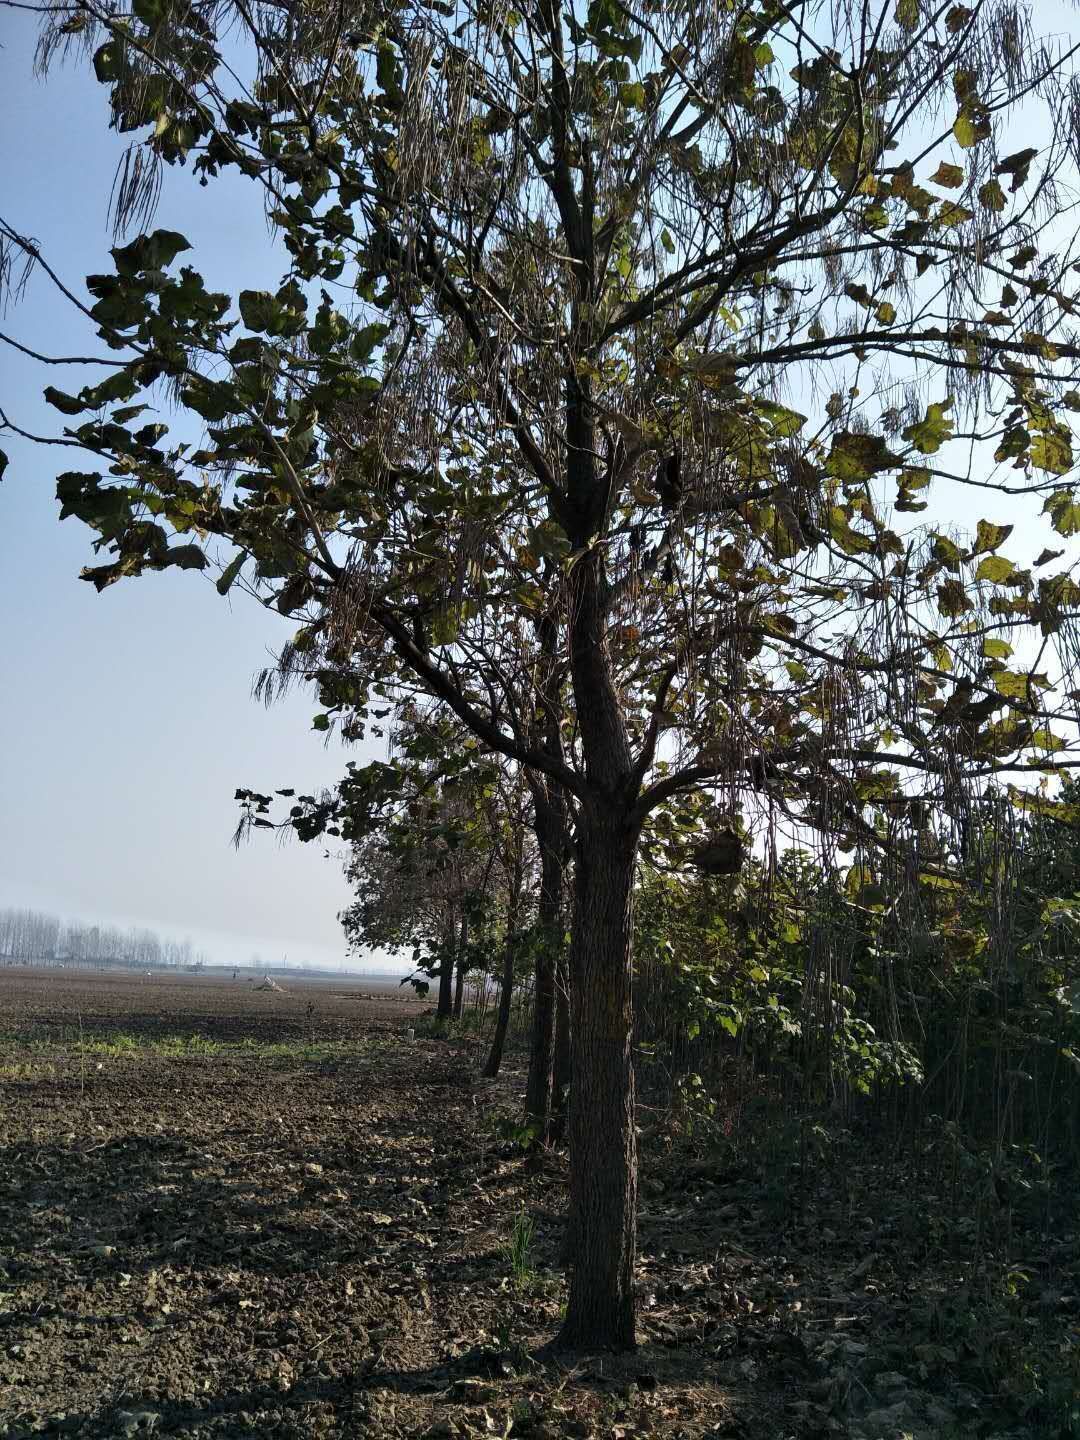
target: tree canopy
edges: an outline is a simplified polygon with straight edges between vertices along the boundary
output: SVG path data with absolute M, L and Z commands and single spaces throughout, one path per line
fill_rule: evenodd
M 248 179 L 288 257 L 280 289 L 224 295 L 186 259 L 185 236 L 156 229 L 115 248 L 111 273 L 88 277 L 89 302 L 67 292 L 97 330 L 106 378 L 75 393 L 45 392 L 68 422 L 61 439 L 97 463 L 59 476 L 60 512 L 91 525 L 105 560 L 84 573 L 99 588 L 151 569 L 207 567 L 221 540 L 219 590 L 242 584 L 298 622 L 292 662 L 320 685 L 323 728 L 339 717 L 358 734 L 379 707 L 422 694 L 449 708 L 480 746 L 517 762 L 570 804 L 577 839 L 571 968 L 574 1002 L 571 1225 L 576 1258 L 565 1340 L 632 1344 L 635 1184 L 630 978 L 633 873 L 639 838 L 652 813 L 690 796 L 665 824 L 704 870 L 729 867 L 779 824 L 818 831 L 849 852 L 867 887 L 934 870 L 922 805 L 946 805 L 1001 771 L 1046 778 L 1075 763 L 1071 622 L 1080 590 L 1054 549 L 1029 566 L 1004 554 L 1021 496 L 1065 538 L 1080 530 L 1072 477 L 1077 360 L 1073 243 L 1062 222 L 1076 130 L 1072 53 L 1036 34 L 1029 8 L 1009 3 L 787 4 L 493 5 L 142 0 L 115 12 L 88 1 L 50 9 L 40 58 L 83 46 L 111 97 L 113 124 L 136 137 L 116 193 L 118 223 L 141 222 L 165 166 L 186 166 L 202 185 L 231 170 Z M 175 443 L 157 415 L 168 397 L 200 421 L 202 444 Z M 1 268 L 49 263 L 15 225 L 4 222 Z M 947 520 L 953 490 L 992 513 L 957 535 Z

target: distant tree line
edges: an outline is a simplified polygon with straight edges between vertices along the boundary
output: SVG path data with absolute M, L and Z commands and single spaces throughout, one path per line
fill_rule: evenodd
M 118 927 L 67 922 L 45 912 L 26 908 L 0 909 L 0 961 L 6 964 L 19 964 L 146 969 L 168 968 L 181 969 L 201 968 L 206 962 L 205 954 L 194 951 L 190 940 L 179 941 L 163 940 L 152 930 L 133 927 L 124 931 Z

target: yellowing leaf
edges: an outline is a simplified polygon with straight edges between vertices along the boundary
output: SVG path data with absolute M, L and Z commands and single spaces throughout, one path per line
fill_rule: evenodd
M 1021 673 L 1006 670 L 996 672 L 992 677 L 993 683 L 999 694 L 1007 698 L 1021 700 L 1027 700 L 1029 696 L 1029 677 Z
M 900 464 L 900 457 L 890 452 L 884 439 L 879 436 L 854 432 L 844 432 L 834 437 L 826 466 L 827 473 L 841 480 L 859 481 L 867 479 L 879 471 L 892 468 Z
M 1063 536 L 1067 537 L 1080 533 L 1080 509 L 1071 490 L 1055 491 L 1044 503 L 1043 512 L 1049 515 L 1054 529 Z
M 973 555 L 985 554 L 997 550 L 1011 534 L 1013 529 L 1013 525 L 998 525 L 986 520 L 980 519 L 977 524 L 977 538 L 972 551 Z
M 961 166 L 942 161 L 936 171 L 930 178 L 930 182 L 945 188 L 958 188 L 964 181 L 964 172 Z
M 985 580 L 995 584 L 1002 584 L 1008 582 L 1015 573 L 1015 565 L 1005 557 L 994 555 L 986 555 L 977 567 L 976 576 L 977 580 Z
M 964 206 L 952 201 L 941 201 L 936 217 L 937 222 L 947 228 L 955 228 L 973 219 L 975 213 Z
M 1006 197 L 997 179 L 991 179 L 981 186 L 978 192 L 980 203 L 987 209 L 995 213 L 999 213 L 1004 210 L 1006 203 Z
M 1038 468 L 1053 474 L 1064 475 L 1071 468 L 1073 459 L 1071 438 L 1068 432 L 1058 426 L 1035 437 L 1032 442 L 1030 451 L 1032 463 Z M 1058 530 L 1063 534 L 1076 532 L 1071 531 Z M 1054 520 L 1055 528 L 1059 528 Z
M 971 149 L 976 143 L 978 138 L 975 123 L 969 115 L 961 114 L 957 118 L 953 126 L 953 133 L 959 145 L 965 149 Z
M 934 454 L 951 435 L 953 428 L 953 421 L 946 415 L 952 404 L 952 397 L 947 397 L 943 402 L 930 404 L 923 420 L 905 428 L 903 438 L 911 443 L 923 454 Z

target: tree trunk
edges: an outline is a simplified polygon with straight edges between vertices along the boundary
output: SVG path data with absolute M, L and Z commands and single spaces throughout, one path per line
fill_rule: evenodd
M 452 1012 L 452 993 L 454 958 L 454 944 L 455 928 L 452 916 L 448 919 L 445 930 L 439 972 L 439 990 L 436 1014 L 437 1020 L 448 1020 Z
M 632 1033 L 631 955 L 633 882 L 640 821 L 636 813 L 642 775 L 633 754 L 606 633 L 611 594 L 606 578 L 604 546 L 592 543 L 602 533 L 612 492 L 597 469 L 598 448 L 589 376 L 571 367 L 566 374 L 567 494 L 562 509 L 571 545 L 580 555 L 568 575 L 569 658 L 587 794 L 579 795 L 570 969 L 573 1091 L 569 1109 L 570 1159 L 569 1236 L 572 1260 L 568 1306 L 559 1339 L 566 1347 L 630 1349 L 635 1346 L 634 1272 L 637 1212 L 637 1168 Z M 585 260 L 573 311 L 588 332 L 587 307 L 592 235 L 582 226 L 567 244 Z
M 541 882 L 537 914 L 538 943 L 536 947 L 533 1024 L 525 1107 L 526 1119 L 541 1143 L 549 1143 L 552 1117 L 552 1094 L 556 1025 L 556 977 L 560 960 L 564 960 L 564 911 L 566 870 L 571 858 L 568 796 L 555 781 L 535 774 L 528 779 L 533 799 L 533 826 L 541 862 Z M 537 714 L 539 721 L 535 742 L 554 759 L 563 760 L 563 744 L 559 721 L 563 673 L 560 651 L 560 625 L 556 612 L 549 610 L 539 617 L 536 625 L 541 657 L 537 672 Z
M 517 938 L 512 928 L 508 927 L 505 943 L 499 1007 L 489 1055 L 482 1074 L 486 1078 L 495 1078 L 499 1072 L 510 1018 L 513 992 L 515 951 Z
M 455 988 L 453 1006 L 453 1015 L 455 1019 L 461 1019 L 463 1006 L 464 979 L 466 967 L 466 952 L 468 940 L 469 924 L 467 913 L 463 912 L 461 919 L 460 934 L 457 959 Z
M 539 1141 L 546 1140 L 551 1111 L 552 1081 L 555 1029 L 555 975 L 558 952 L 562 945 L 562 897 L 564 866 L 557 837 L 552 829 L 550 816 L 542 816 L 538 806 L 535 826 L 541 854 L 541 884 L 537 915 L 538 938 L 536 947 L 533 1022 L 525 1105 L 527 1121 L 535 1127 Z
M 559 1338 L 564 1345 L 629 1349 L 635 1345 L 633 1284 L 636 1247 L 637 1181 L 631 989 L 632 902 L 637 833 L 620 815 L 582 826 L 575 869 L 573 938 L 570 959 L 573 1092 L 569 1114 L 571 1164 L 569 1226 L 572 1270 L 567 1313 Z
M 572 1070 L 571 1046 L 570 979 L 568 959 L 564 947 L 559 954 L 556 966 L 556 1029 L 551 1122 L 549 1129 L 549 1142 L 553 1145 L 561 1144 L 565 1131 L 568 1099 Z

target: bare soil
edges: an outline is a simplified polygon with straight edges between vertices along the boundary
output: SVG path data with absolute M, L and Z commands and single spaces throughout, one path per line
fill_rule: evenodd
M 285 982 L 284 994 L 255 992 L 248 981 L 0 971 L 0 1435 L 247 1437 L 443 1436 L 560 1437 L 742 1437 L 1046 1435 L 985 1355 L 977 1363 L 956 1339 L 949 1306 L 971 1263 L 944 1259 L 949 1245 L 900 1226 L 901 1195 L 872 1186 L 870 1162 L 800 1192 L 797 1205 L 768 1191 L 776 1176 L 674 1154 L 655 1136 L 645 1153 L 641 1276 L 643 1345 L 633 1357 L 562 1357 L 549 1352 L 566 1292 L 557 1257 L 565 1195 L 565 1159 L 529 1166 L 503 1123 L 518 1112 L 524 1075 L 513 1055 L 497 1083 L 478 1082 L 470 1045 L 425 1036 L 422 1006 L 405 992 Z M 1051 1311 L 1017 1306 L 1017 1325 L 1054 1326 L 1050 1349 L 1077 1341 L 1067 1299 L 1080 1271 L 1073 1232 L 1038 1241 L 1047 1274 L 1062 1276 Z

